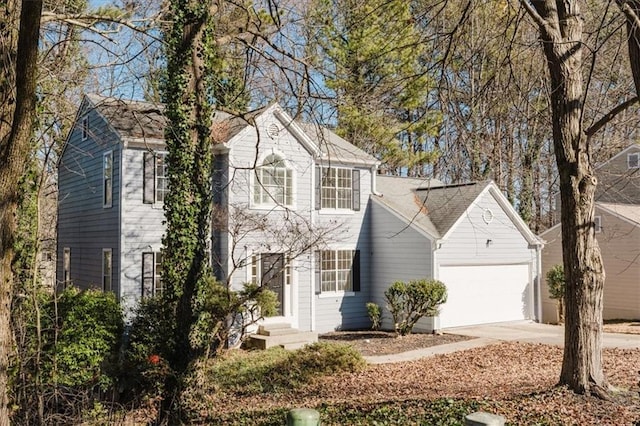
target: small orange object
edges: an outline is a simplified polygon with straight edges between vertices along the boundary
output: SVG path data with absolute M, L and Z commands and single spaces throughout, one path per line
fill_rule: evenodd
M 153 354 L 148 357 L 148 361 L 152 364 L 156 365 L 159 364 L 160 360 L 160 356 L 156 354 Z

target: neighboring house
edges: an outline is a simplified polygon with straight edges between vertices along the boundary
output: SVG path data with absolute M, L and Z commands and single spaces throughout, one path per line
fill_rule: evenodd
M 443 308 L 439 325 L 444 327 L 510 320 L 538 318 L 538 256 L 541 245 L 493 183 L 448 186 L 423 180 L 377 176 L 378 161 L 329 130 L 293 121 L 276 103 L 243 119 L 216 112 L 213 125 L 216 140 L 212 190 L 214 203 L 211 259 L 216 275 L 236 288 L 252 280 L 275 290 L 281 305 L 277 317 L 264 319 L 265 324 L 287 323 L 298 329 L 321 332 L 370 326 L 365 304 L 372 300 L 384 305 L 383 292 L 394 280 L 439 277 L 449 288 L 449 301 Z M 83 289 L 92 286 L 115 292 L 129 309 L 141 298 L 162 291 L 161 239 L 165 230 L 162 203 L 167 190 L 164 136 L 165 121 L 159 106 L 87 95 L 83 101 L 59 163 L 58 282 L 72 282 Z M 439 326 L 434 320 L 421 324 L 426 329 Z
M 604 319 L 640 319 L 640 144 L 634 143 L 623 150 L 604 163 L 597 167 L 596 171 L 599 183 L 596 193 L 595 212 L 595 230 L 602 256 L 606 275 L 604 290 L 603 309 Z M 539 236 L 545 240 L 545 246 L 542 257 L 543 271 L 544 277 L 550 268 L 557 264 L 562 264 L 562 249 L 561 226 L 559 222 Z M 557 322 L 556 301 L 549 298 L 545 279 L 542 294 L 543 322 Z

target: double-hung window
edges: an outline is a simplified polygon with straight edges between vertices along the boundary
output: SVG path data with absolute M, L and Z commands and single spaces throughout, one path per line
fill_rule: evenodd
M 106 248 L 102 250 L 102 259 L 103 257 L 102 266 L 102 287 L 104 292 L 112 291 L 112 249 Z
M 278 205 L 287 206 L 292 206 L 293 202 L 293 171 L 286 166 L 284 159 L 274 153 L 265 158 L 261 165 L 255 170 L 253 200 L 254 205 L 261 206 L 274 206 Z
M 142 297 L 149 297 L 159 295 L 163 292 L 164 288 L 162 281 L 162 252 L 144 252 L 142 255 Z
M 640 152 L 635 152 L 637 153 L 631 153 L 627 155 L 627 164 L 629 169 L 633 169 L 640 168 Z
M 359 250 L 323 250 L 316 252 L 316 293 L 320 293 L 353 292 L 360 291 L 360 261 Z
M 70 284 L 71 280 L 70 272 L 71 260 L 71 251 L 69 247 L 64 247 L 63 252 L 63 284 L 65 287 Z
M 144 177 L 143 188 L 143 202 L 149 204 L 164 202 L 166 196 L 168 192 L 167 153 L 144 152 L 144 169 L 143 173 Z
M 103 154 L 103 207 L 108 208 L 112 207 L 113 183 L 113 153 L 114 152 L 110 151 Z
M 354 210 L 356 211 L 360 210 L 360 170 L 346 168 L 332 167 L 317 167 L 316 172 L 316 209 Z

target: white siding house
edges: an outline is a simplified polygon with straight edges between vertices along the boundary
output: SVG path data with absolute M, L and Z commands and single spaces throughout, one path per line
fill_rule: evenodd
M 439 318 L 426 320 L 419 326 L 424 330 L 477 323 L 538 318 L 539 243 L 492 182 L 447 186 L 438 181 L 378 176 L 378 161 L 327 129 L 296 122 L 276 103 L 242 118 L 217 112 L 214 121 L 218 139 L 212 181 L 214 205 L 211 258 L 215 276 L 237 288 L 252 280 L 275 291 L 280 303 L 278 316 L 264 319 L 264 325 L 286 323 L 299 330 L 320 332 L 369 327 L 366 303 L 372 300 L 384 306 L 384 290 L 396 280 L 439 278 L 449 287 L 449 299 Z M 161 106 L 88 95 L 80 107 L 77 122 L 70 134 L 60 162 L 58 281 L 69 281 L 83 288 L 94 285 L 116 293 L 128 309 L 141 298 L 162 291 L 161 248 L 165 229 L 163 203 L 166 187 L 164 128 L 166 123 Z

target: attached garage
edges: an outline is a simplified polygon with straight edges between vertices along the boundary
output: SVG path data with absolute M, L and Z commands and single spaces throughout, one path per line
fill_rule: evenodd
M 372 299 L 381 306 L 385 305 L 384 292 L 393 281 L 427 278 L 434 278 L 443 282 L 448 290 L 448 300 L 440 309 L 440 317 L 425 318 L 419 322 L 416 330 L 428 332 L 437 329 L 510 321 L 539 319 L 538 289 L 540 281 L 539 264 L 542 242 L 533 234 L 495 184 L 491 182 L 450 185 L 378 176 L 378 183 L 383 195 L 373 198 L 375 205 L 372 212 L 374 283 L 372 290 Z
M 441 307 L 440 320 L 440 327 L 444 328 L 464 326 L 488 323 L 522 320 L 530 318 L 530 309 L 532 297 L 532 293 L 530 265 L 526 264 L 516 265 L 449 266 L 441 266 L 439 271 L 440 279 L 446 286 L 448 290 L 448 301 Z

